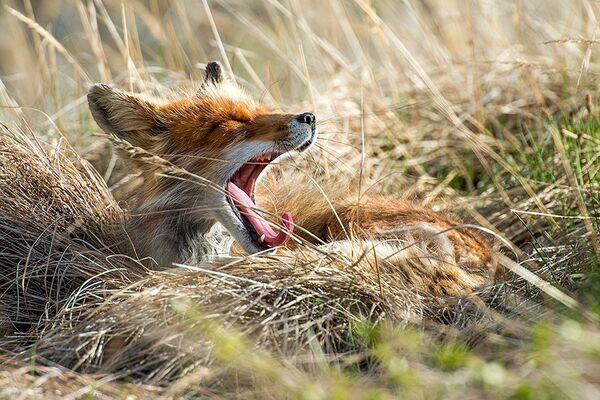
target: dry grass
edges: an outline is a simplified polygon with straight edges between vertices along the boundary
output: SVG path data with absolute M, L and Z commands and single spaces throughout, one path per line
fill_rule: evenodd
M 599 392 L 600 342 L 596 321 L 600 190 L 598 151 L 600 131 L 594 93 L 598 70 L 594 55 L 598 6 L 585 0 L 574 1 L 567 8 L 562 1 L 337 1 L 130 1 L 123 4 L 110 0 L 34 2 L 6 1 L 0 15 L 0 222 L 0 317 L 4 334 L 0 344 L 5 360 L 0 377 L 0 396 L 30 398 L 94 397 L 303 398 L 596 398 Z M 432 299 L 410 290 L 394 271 L 384 271 L 376 282 L 370 272 L 377 263 L 369 249 L 357 249 L 356 258 L 346 260 L 305 247 L 297 257 L 287 254 L 214 265 L 185 266 L 169 271 L 151 272 L 130 257 L 127 237 L 118 229 L 125 214 L 119 201 L 135 181 L 136 169 L 118 162 L 110 143 L 98 135 L 85 105 L 86 86 L 95 81 L 111 82 L 124 88 L 167 97 L 199 83 L 202 62 L 218 58 L 249 91 L 273 107 L 289 110 L 315 110 L 321 134 L 320 145 L 307 157 L 281 166 L 273 176 L 314 187 L 335 199 L 335 188 L 350 183 L 357 194 L 390 193 L 458 214 L 491 231 L 509 243 L 518 261 L 537 275 L 508 274 L 506 281 L 466 299 Z
M 231 260 L 226 263 L 201 264 L 163 272 L 151 272 L 128 256 L 127 239 L 119 230 L 125 214 L 112 199 L 106 187 L 90 169 L 78 170 L 61 152 L 46 153 L 23 135 L 5 130 L 2 143 L 4 164 L 0 166 L 7 202 L 3 203 L 2 214 L 6 219 L 3 226 L 4 276 L 15 276 L 4 281 L 3 318 L 7 324 L 3 347 L 16 353 L 27 351 L 32 360 L 54 364 L 85 373 L 108 374 L 114 378 L 132 378 L 140 382 L 164 384 L 183 378 L 193 370 L 212 366 L 219 353 L 217 338 L 233 334 L 233 341 L 243 340 L 292 361 L 318 355 L 326 359 L 366 351 L 365 343 L 354 332 L 356 325 L 386 323 L 422 325 L 426 322 L 446 323 L 466 331 L 493 322 L 485 320 L 486 311 L 479 297 L 456 299 L 431 297 L 431 293 L 416 292 L 412 284 L 427 277 L 419 272 L 447 262 L 442 249 L 440 254 L 427 242 L 413 241 L 374 248 L 368 242 L 356 244 L 351 252 L 326 251 L 325 247 L 301 247 L 299 251 L 282 253 L 276 256 Z M 228 327 L 239 331 L 228 332 Z

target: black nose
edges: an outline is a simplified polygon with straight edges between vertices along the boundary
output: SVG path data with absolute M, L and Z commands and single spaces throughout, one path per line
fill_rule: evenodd
M 314 114 L 307 112 L 308 113 L 304 113 L 297 116 L 296 120 L 301 123 L 309 124 L 310 125 L 314 125 L 316 121 Z

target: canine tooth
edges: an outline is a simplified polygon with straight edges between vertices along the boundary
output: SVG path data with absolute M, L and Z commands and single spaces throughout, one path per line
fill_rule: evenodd
M 264 234 L 260 236 L 258 240 L 260 243 L 263 243 L 265 239 L 265 234 Z

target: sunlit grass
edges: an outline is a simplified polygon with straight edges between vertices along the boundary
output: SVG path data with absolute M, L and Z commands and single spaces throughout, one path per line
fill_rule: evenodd
M 495 398 L 518 399 L 594 398 L 600 389 L 591 371 L 600 368 L 600 334 L 596 319 L 600 314 L 600 110 L 597 104 L 597 72 L 594 43 L 598 5 L 582 0 L 568 5 L 557 0 L 489 2 L 400 1 L 235 1 L 118 1 L 108 0 L 35 2 L 8 0 L 0 12 L 0 121 L 11 129 L 20 128 L 51 148 L 60 148 L 63 138 L 103 175 L 117 198 L 123 198 L 132 167 L 117 160 L 109 143 L 98 135 L 84 98 L 90 83 L 104 81 L 129 90 L 159 96 L 191 91 L 202 77 L 202 67 L 208 60 L 220 59 L 246 89 L 271 107 L 289 110 L 314 110 L 319 121 L 320 147 L 297 165 L 325 188 L 333 182 L 355 179 L 361 167 L 361 189 L 416 199 L 437 209 L 447 209 L 497 233 L 513 245 L 515 256 L 531 271 L 581 302 L 571 311 L 511 273 L 486 305 L 486 323 L 461 330 L 459 326 L 412 323 L 393 326 L 358 315 L 338 322 L 353 353 L 325 354 L 314 342 L 305 359 L 291 359 L 253 344 L 252 338 L 218 319 L 205 319 L 206 310 L 185 302 L 170 305 L 185 322 L 182 337 L 206 341 L 213 350 L 211 363 L 193 365 L 176 380 L 151 387 L 128 383 L 141 375 L 132 373 L 130 378 L 95 377 L 52 368 L 31 356 L 31 368 L 8 365 L 0 376 L 0 395 L 10 398 L 22 388 L 33 397 L 51 396 L 39 376 L 85 398 L 101 394 L 116 398 L 170 396 L 209 398 L 389 399 L 396 398 Z

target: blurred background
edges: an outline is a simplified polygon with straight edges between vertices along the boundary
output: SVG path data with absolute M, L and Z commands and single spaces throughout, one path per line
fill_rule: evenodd
M 595 81 L 593 49 L 597 26 L 597 3 L 581 0 L 565 3 L 559 0 L 522 1 L 348 0 L 311 1 L 256 0 L 165 1 L 60 0 L 55 1 L 3 0 L 0 14 L 0 111 L 3 122 L 25 118 L 41 134 L 51 137 L 58 128 L 85 154 L 94 125 L 90 123 L 84 96 L 89 83 L 104 81 L 135 91 L 167 96 L 199 83 L 204 62 L 220 59 L 240 84 L 270 106 L 292 110 L 311 107 L 324 124 L 320 130 L 349 145 L 334 146 L 342 154 L 350 153 L 366 137 L 367 151 L 380 160 L 372 168 L 391 168 L 410 175 L 446 176 L 453 169 L 457 176 L 450 179 L 455 187 L 474 191 L 478 179 L 467 162 L 478 163 L 477 157 L 462 160 L 461 149 L 470 153 L 482 146 L 498 146 L 488 134 L 491 127 L 509 124 L 516 119 L 498 121 L 504 117 L 574 107 L 583 99 L 589 81 Z M 448 157 L 454 159 L 452 166 L 439 159 Z
M 453 210 L 488 228 L 520 247 L 532 247 L 539 240 L 555 245 L 554 235 L 545 229 L 558 228 L 554 217 L 530 213 L 577 215 L 598 212 L 597 136 L 594 103 L 598 72 L 595 56 L 598 2 L 547 0 L 464 1 L 412 0 L 245 1 L 230 0 L 174 1 L 59 0 L 55 1 L 3 0 L 0 10 L 0 121 L 31 131 L 36 137 L 54 147 L 61 136 L 99 170 L 119 198 L 120 182 L 133 171 L 117 159 L 108 142 L 96 136 L 97 129 L 88 112 L 85 95 L 91 82 L 107 82 L 132 91 L 168 99 L 187 94 L 200 83 L 206 61 L 220 60 L 229 76 L 269 107 L 291 111 L 314 110 L 319 122 L 320 142 L 305 171 L 327 188 L 329 181 L 356 182 L 356 170 L 363 168 L 361 189 L 414 198 L 436 207 L 451 206 Z M 600 247 L 589 223 L 569 225 L 565 238 L 574 232 L 592 236 L 588 245 Z M 577 162 L 569 173 L 564 168 L 564 157 Z M 550 133 L 559 129 L 559 142 Z
M 488 229 L 509 243 L 522 264 L 551 284 L 569 292 L 597 318 L 600 308 L 600 123 L 597 105 L 600 2 L 583 0 L 149 0 L 0 0 L 0 123 L 23 130 L 52 148 L 67 144 L 95 166 L 118 198 L 132 169 L 117 159 L 109 143 L 100 136 L 87 108 L 85 93 L 92 82 L 107 82 L 124 89 L 168 99 L 189 93 L 200 83 L 206 61 L 220 60 L 227 74 L 268 106 L 288 112 L 313 110 L 319 122 L 319 145 L 304 162 L 305 168 L 284 173 L 308 174 L 326 190 L 341 182 L 368 193 L 390 193 L 455 213 Z M 589 342 L 562 336 L 562 324 L 548 329 L 560 339 L 554 342 L 550 333 L 543 337 L 545 350 L 567 352 L 534 372 L 524 362 L 527 344 L 519 343 L 515 352 L 500 362 L 491 356 L 493 368 L 502 368 L 503 380 L 498 384 L 496 370 L 489 383 L 480 384 L 478 372 L 457 378 L 442 367 L 423 374 L 441 385 L 474 380 L 476 388 L 509 398 L 560 398 L 567 393 L 597 396 L 599 331 L 595 324 L 586 327 Z M 547 305 L 528 283 L 513 277 L 502 288 Z M 505 302 L 497 310 L 517 319 L 518 309 Z M 564 357 L 572 362 L 566 370 Z M 543 314 L 559 317 L 546 309 Z
M 513 222 L 485 216 L 474 208 L 504 212 L 557 178 L 543 161 L 557 154 L 545 130 L 523 130 L 523 124 L 538 124 L 540 119 L 577 111 L 595 89 L 597 74 L 594 50 L 596 44 L 598 3 L 585 0 L 564 1 L 480 0 L 458 1 L 415 0 L 241 1 L 232 0 L 168 1 L 59 0 L 55 1 L 3 0 L 0 17 L 0 118 L 5 124 L 26 122 L 40 137 L 52 143 L 61 134 L 113 184 L 124 176 L 107 143 L 93 135 L 96 129 L 87 110 L 85 93 L 92 82 L 108 82 L 129 90 L 168 98 L 188 92 L 200 81 L 205 62 L 220 59 L 228 73 L 252 94 L 274 109 L 314 110 L 321 125 L 320 171 L 332 169 L 353 177 L 358 167 L 365 167 L 365 175 L 381 190 L 434 200 L 442 194 L 449 196 L 478 195 L 460 203 L 477 221 L 501 233 Z M 527 235 L 522 226 L 519 235 Z

